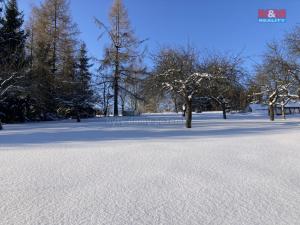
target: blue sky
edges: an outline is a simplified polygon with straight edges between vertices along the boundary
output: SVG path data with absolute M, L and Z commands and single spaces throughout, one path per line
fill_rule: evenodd
M 147 44 L 148 48 L 151 53 L 155 52 L 160 46 L 169 45 L 183 45 L 189 42 L 192 43 L 199 48 L 200 52 L 214 51 L 238 53 L 242 52 L 243 56 L 253 59 L 247 61 L 248 68 L 255 62 L 259 62 L 260 56 L 264 51 L 268 41 L 277 40 L 281 39 L 285 33 L 291 30 L 294 26 L 300 22 L 300 0 L 123 0 L 128 10 L 131 23 L 136 32 L 137 36 L 141 39 L 148 38 Z M 104 45 L 109 41 L 105 38 L 96 40 L 100 33 L 95 24 L 93 18 L 96 17 L 102 21 L 107 22 L 108 13 L 113 0 L 70 0 L 72 13 L 74 21 L 78 24 L 81 32 L 81 39 L 86 42 L 91 56 L 101 58 Z M 257 20 L 257 13 L 258 9 L 271 9 L 287 9 L 287 22 L 274 24 L 268 23 L 259 23 Z M 30 5 L 34 4 L 38 4 L 41 0 L 19 0 L 19 6 L 27 16 L 30 11 Z

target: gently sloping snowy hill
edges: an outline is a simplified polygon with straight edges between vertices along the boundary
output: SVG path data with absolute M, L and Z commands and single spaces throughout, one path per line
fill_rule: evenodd
M 182 119 L 175 114 L 159 115 L 147 115 L 139 118 L 101 119 L 86 120 L 79 124 L 70 121 L 8 125 L 0 133 L 0 225 L 48 225 L 149 224 L 193 224 L 248 225 L 259 224 L 268 225 L 299 224 L 300 216 L 300 118 L 292 118 L 285 121 L 269 122 L 266 117 L 254 114 L 244 115 L 231 115 L 227 121 L 220 119 L 222 114 L 214 113 L 195 115 L 194 127 L 190 130 L 184 129 Z

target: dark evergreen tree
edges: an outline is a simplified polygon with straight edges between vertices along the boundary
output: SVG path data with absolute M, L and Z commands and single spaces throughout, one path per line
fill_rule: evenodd
M 82 93 L 85 98 L 86 101 L 84 102 L 90 102 L 90 101 L 92 98 L 93 93 L 91 87 L 91 76 L 90 69 L 92 65 L 92 64 L 89 63 L 90 59 L 87 55 L 88 54 L 87 50 L 86 45 L 85 43 L 82 43 L 80 49 L 79 55 L 78 72 L 78 78 L 82 87 Z
M 15 120 L 24 121 L 24 92 L 26 84 L 26 62 L 25 49 L 26 35 L 23 26 L 23 13 L 18 10 L 17 0 L 9 0 L 5 6 L 4 15 L 1 20 L 0 31 L 0 102 L 0 111 L 4 112 L 10 109 L 10 119 Z
M 2 66 L 4 65 L 16 69 L 23 68 L 25 60 L 25 47 L 26 35 L 24 30 L 22 26 L 24 22 L 23 17 L 23 13 L 19 11 L 18 6 L 16 0 L 9 0 L 6 6 L 4 18 L 2 19 L 1 34 L 2 38 L 1 47 L 1 57 L 0 61 Z
M 80 114 L 84 111 L 88 110 L 92 107 L 93 99 L 93 92 L 91 82 L 92 76 L 90 72 L 90 67 L 93 66 L 89 63 L 90 59 L 87 55 L 87 51 L 86 44 L 82 43 L 80 47 L 80 49 L 78 57 L 78 61 L 76 79 L 75 85 L 76 84 L 74 100 L 74 107 L 76 111 L 77 121 L 80 122 Z
M 4 40 L 4 34 L 3 29 L 4 19 L 3 15 L 4 11 L 4 5 L 5 7 L 3 0 L 0 0 L 0 56 L 4 55 L 3 54 Z

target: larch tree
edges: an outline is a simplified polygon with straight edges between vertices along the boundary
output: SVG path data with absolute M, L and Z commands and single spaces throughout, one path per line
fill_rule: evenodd
M 32 62 L 33 76 L 37 81 L 37 91 L 35 96 L 41 104 L 41 114 L 43 115 L 48 112 L 56 113 L 59 112 L 64 114 L 66 110 L 70 107 L 74 85 L 73 82 L 75 79 L 77 42 L 77 36 L 78 32 L 77 25 L 73 22 L 70 15 L 69 4 L 67 0 L 45 0 L 42 4 L 33 8 L 30 30 L 31 35 L 30 42 L 30 50 L 32 53 Z
M 140 47 L 143 41 L 138 40 L 135 36 L 130 24 L 128 16 L 127 10 L 123 4 L 122 0 L 115 0 L 111 9 L 109 16 L 110 25 L 108 27 L 102 22 L 96 19 L 96 22 L 100 29 L 103 29 L 108 36 L 111 42 L 109 46 L 105 48 L 104 58 L 102 61 L 101 66 L 103 70 L 108 69 L 112 76 L 110 76 L 110 81 L 112 85 L 114 93 L 114 116 L 119 116 L 119 105 L 120 89 L 123 89 L 123 91 L 128 92 L 128 90 L 123 86 L 125 78 L 133 75 L 134 74 L 139 74 L 143 69 L 136 70 L 137 67 L 133 67 L 133 65 L 140 64 L 143 53 L 140 51 Z

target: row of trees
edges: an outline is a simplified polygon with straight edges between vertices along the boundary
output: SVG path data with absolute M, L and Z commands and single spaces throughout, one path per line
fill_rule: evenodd
M 186 108 L 186 127 L 190 128 L 191 126 L 193 106 L 193 102 L 200 104 L 199 100 L 215 102 L 223 112 L 223 119 L 227 118 L 226 114 L 227 110 L 235 104 L 234 100 L 238 102 L 238 107 L 243 107 L 241 102 L 245 99 L 245 89 L 241 82 L 246 73 L 243 70 L 241 66 L 241 59 L 238 57 L 215 55 L 208 57 L 201 61 L 197 50 L 189 46 L 182 48 L 166 48 L 161 50 L 158 55 L 155 56 L 155 67 L 152 75 L 149 79 L 150 87 L 152 87 L 152 95 L 154 92 L 171 95 L 175 102 L 180 103 Z
M 290 102 L 295 100 L 299 101 L 300 95 L 300 27 L 296 27 L 293 31 L 287 34 L 282 41 L 270 43 L 263 57 L 263 60 L 261 64 L 257 65 L 256 72 L 249 85 L 249 89 L 252 96 L 252 101 L 262 103 L 268 104 L 270 120 L 273 121 L 275 118 L 275 107 L 280 106 L 283 117 L 285 118 L 285 106 Z
M 120 107 L 123 115 L 126 108 L 136 111 L 158 111 L 159 105 L 164 99 L 173 99 L 175 111 L 180 110 L 184 104 L 187 110 L 187 127 L 191 127 L 191 113 L 193 109 L 193 102 L 198 102 L 201 98 L 211 102 L 223 110 L 224 119 L 226 119 L 226 111 L 230 105 L 238 109 L 242 108 L 245 103 L 245 88 L 240 82 L 245 73 L 242 69 L 240 57 L 234 57 L 215 55 L 200 61 L 198 51 L 190 46 L 183 48 L 163 48 L 153 58 L 154 68 L 150 70 L 143 65 L 143 58 L 145 54 L 144 40 L 139 40 L 135 35 L 129 21 L 127 11 L 121 0 L 115 0 L 109 15 L 110 23 L 107 25 L 96 19 L 97 24 L 104 34 L 108 35 L 111 41 L 104 49 L 104 56 L 100 63 L 98 74 L 95 78 L 96 84 L 93 88 L 91 82 L 92 76 L 89 70 L 90 66 L 85 44 L 78 45 L 78 29 L 71 19 L 67 2 L 63 0 L 46 0 L 40 5 L 33 8 L 31 16 L 25 29 L 23 29 L 23 15 L 18 11 L 16 0 L 9 0 L 5 10 L 5 15 L 2 19 L 1 26 L 4 41 L 1 47 L 3 54 L 1 67 L 10 67 L 10 69 L 1 69 L 1 110 L 6 114 L 6 121 L 19 121 L 39 119 L 46 120 L 59 116 L 79 115 L 82 111 L 92 107 L 96 100 L 103 114 L 108 116 L 112 105 L 114 116 L 118 116 Z M 93 98 L 97 95 L 97 99 Z
M 64 0 L 46 0 L 38 6 L 34 7 L 29 21 L 25 27 L 24 23 L 23 14 L 18 10 L 17 0 L 9 0 L 5 5 L 3 17 L 0 18 L 0 111 L 7 121 L 46 120 L 73 115 L 79 116 L 82 111 L 91 109 L 94 100 L 91 82 L 92 76 L 89 69 L 91 67 L 87 53 L 86 45 L 78 40 L 78 30 L 76 24 L 72 22 L 69 12 L 69 8 L 68 3 Z
M 281 106 L 283 116 L 285 112 L 284 108 L 290 101 L 299 99 L 300 95 L 300 28 L 296 27 L 294 31 L 286 35 L 281 44 L 275 43 L 268 44 L 268 49 L 263 57 L 262 63 L 256 66 L 254 75 L 247 73 L 243 67 L 243 59 L 238 56 L 215 54 L 200 58 L 197 50 L 190 46 L 184 47 L 169 47 L 161 49 L 153 58 L 154 68 L 149 71 L 143 68 L 141 59 L 142 54 L 138 51 L 142 42 L 136 39 L 129 23 L 127 12 L 123 5 L 121 0 L 116 0 L 110 14 L 110 26 L 106 26 L 98 20 L 99 25 L 110 36 L 111 46 L 106 48 L 104 61 L 101 68 L 110 68 L 109 77 L 114 94 L 107 94 L 106 100 L 113 95 L 114 109 L 114 115 L 118 116 L 118 99 L 121 98 L 123 111 L 126 97 L 135 102 L 135 111 L 139 102 L 143 111 L 157 111 L 162 100 L 166 98 L 172 100 L 176 112 L 183 104 L 186 109 L 186 126 L 191 127 L 192 112 L 195 104 L 201 105 L 210 104 L 212 109 L 221 109 L 223 113 L 223 119 L 227 118 L 226 113 L 228 109 L 242 110 L 251 102 L 255 103 L 268 104 L 270 119 L 275 120 L 275 107 Z M 109 82 L 104 78 L 104 83 Z
M 39 5 L 33 8 L 29 21 L 24 25 L 23 14 L 19 11 L 16 0 L 9 0 L 6 5 L 3 17 L 0 17 L 0 117 L 5 117 L 5 121 L 45 120 L 75 116 L 79 122 L 83 113 L 90 114 L 94 108 L 100 108 L 101 113 L 106 116 L 111 113 L 115 116 L 120 115 L 119 108 L 123 115 L 127 109 L 136 112 L 155 112 L 159 111 L 163 102 L 167 100 L 173 104 L 172 110 L 181 111 L 183 105 L 186 110 L 186 126 L 191 128 L 192 110 L 202 110 L 198 107 L 222 110 L 224 120 L 228 110 L 241 110 L 252 101 L 269 104 L 270 118 L 274 120 L 274 107 L 278 104 L 285 105 L 290 101 L 299 97 L 299 84 L 300 29 L 296 29 L 285 38 L 284 47 L 277 44 L 270 44 L 261 64 L 257 66 L 255 75 L 251 78 L 243 67 L 243 59 L 239 56 L 219 54 L 201 55 L 191 44 L 184 47 L 164 47 L 153 55 L 153 68 L 146 68 L 143 62 L 145 54 L 145 41 L 137 38 L 130 24 L 127 11 L 121 0 L 115 0 L 109 15 L 109 25 L 96 19 L 96 23 L 100 29 L 101 35 L 108 35 L 110 42 L 104 47 L 104 55 L 99 64 L 97 74 L 90 73 L 91 64 L 85 44 L 78 39 L 79 30 L 70 15 L 68 2 L 64 0 L 45 0 Z
M 121 100 L 122 113 L 126 105 L 135 111 L 139 110 L 144 111 L 157 111 L 159 103 L 165 98 L 173 99 L 175 111 L 185 105 L 187 120 L 186 126 L 191 128 L 191 123 L 193 106 L 193 102 L 200 98 L 213 102 L 221 108 L 223 112 L 224 119 L 226 119 L 226 112 L 230 105 L 235 105 L 236 108 L 242 108 L 246 101 L 245 99 L 246 93 L 241 81 L 245 74 L 241 66 L 243 61 L 238 57 L 214 55 L 206 58 L 200 62 L 197 50 L 190 46 L 183 48 L 162 48 L 153 58 L 154 68 L 150 70 L 143 66 L 143 58 L 144 54 L 143 47 L 144 40 L 138 40 L 135 36 L 128 19 L 128 14 L 121 0 L 116 0 L 109 15 L 110 23 L 111 24 L 107 25 L 96 19 L 98 25 L 109 38 L 111 42 L 109 46 L 105 48 L 105 54 L 99 70 L 101 80 L 99 82 L 102 88 L 103 109 L 104 115 L 108 112 L 107 108 L 111 99 L 113 102 L 113 112 L 114 116 L 119 116 L 119 100 Z

